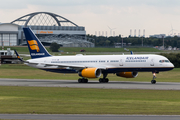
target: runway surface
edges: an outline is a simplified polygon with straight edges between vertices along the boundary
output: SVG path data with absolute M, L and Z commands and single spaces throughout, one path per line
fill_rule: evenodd
M 77 80 L 46 80 L 28 79 L 8 79 L 0 78 L 0 86 L 29 86 L 46 87 L 64 87 L 81 88 L 95 88 L 112 89 L 144 89 L 161 90 L 180 90 L 180 83 L 170 82 L 157 82 L 156 84 L 152 84 L 149 82 L 123 82 L 111 81 L 108 83 L 100 83 L 97 81 L 89 81 L 89 83 L 78 83 Z
M 44 115 L 40 114 L 36 115 L 38 114 L 0 114 L 0 119 L 32 119 L 30 120 L 35 119 L 42 120 L 40 119 L 47 120 L 179 120 L 180 118 L 180 116 L 152 116 L 154 115 L 149 116 L 133 115 L 54 115 L 48 114 Z

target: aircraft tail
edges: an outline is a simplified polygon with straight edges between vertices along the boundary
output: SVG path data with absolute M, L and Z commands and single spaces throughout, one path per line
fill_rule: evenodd
M 23 28 L 23 29 L 27 43 L 32 60 L 33 59 L 38 58 L 51 56 L 45 48 L 40 41 L 33 32 L 30 28 Z

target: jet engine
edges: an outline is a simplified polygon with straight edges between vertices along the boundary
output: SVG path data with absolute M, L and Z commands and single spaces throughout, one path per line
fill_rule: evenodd
M 83 69 L 80 73 L 79 71 L 79 76 L 87 78 L 99 78 L 101 75 L 101 70 L 97 68 L 87 68 Z
M 117 76 L 121 77 L 130 78 L 134 78 L 138 76 L 138 72 L 119 72 L 121 73 L 116 73 Z

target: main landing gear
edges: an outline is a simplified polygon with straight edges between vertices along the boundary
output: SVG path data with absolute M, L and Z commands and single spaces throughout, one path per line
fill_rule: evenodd
M 78 81 L 78 83 L 88 83 L 88 79 L 83 78 L 79 78 Z
M 108 77 L 107 79 L 106 76 L 107 78 L 107 73 L 103 73 L 103 78 L 101 78 L 99 79 L 99 83 L 108 83 L 109 81 Z
M 157 73 L 153 72 L 153 80 L 152 79 L 151 84 L 156 84 L 156 80 L 154 80 L 156 78 L 156 74 Z

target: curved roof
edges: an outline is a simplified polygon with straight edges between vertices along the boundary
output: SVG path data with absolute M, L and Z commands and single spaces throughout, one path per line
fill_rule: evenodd
M 12 23 L 0 23 L 0 25 L 12 25 L 19 26 L 19 25 Z
M 63 17 L 53 13 L 47 12 L 36 12 L 34 13 L 28 14 L 17 19 L 11 22 L 12 23 L 25 26 L 25 27 L 30 26 L 74 26 L 78 27 L 78 25 L 67 19 Z

